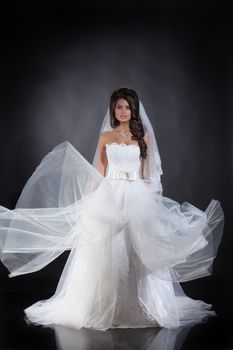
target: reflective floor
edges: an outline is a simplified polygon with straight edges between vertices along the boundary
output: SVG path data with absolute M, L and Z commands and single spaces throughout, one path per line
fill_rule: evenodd
M 0 350 L 35 349 L 81 350 L 91 350 L 89 349 L 106 350 L 116 349 L 149 350 L 153 349 L 160 350 L 216 350 L 233 350 L 233 319 L 232 314 L 233 306 L 231 301 L 213 304 L 218 316 L 210 318 L 204 322 L 187 327 L 171 330 L 154 328 L 140 329 L 121 329 L 109 330 L 104 332 L 91 330 L 76 330 L 59 326 L 47 327 L 29 325 L 25 322 L 24 317 L 23 308 L 35 301 L 29 294 L 10 294 L 2 296 L 1 301 L 0 328 Z

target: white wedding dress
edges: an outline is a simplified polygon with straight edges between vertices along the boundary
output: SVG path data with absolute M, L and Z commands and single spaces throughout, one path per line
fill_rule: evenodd
M 207 316 L 215 314 L 210 305 L 200 300 L 194 300 L 185 295 L 179 283 L 209 275 L 221 238 L 223 226 L 223 213 L 219 201 L 212 200 L 205 212 L 188 203 L 180 204 L 166 197 L 154 194 L 140 176 L 140 148 L 136 145 L 130 145 L 113 143 L 105 145 L 108 162 L 107 177 L 103 177 L 66 141 L 57 147 L 45 157 L 25 187 L 16 210 L 10 211 L 1 206 L 0 217 L 1 239 L 2 260 L 11 272 L 11 276 L 36 271 L 49 263 L 65 250 L 70 249 L 70 254 L 60 279 L 55 293 L 50 299 L 39 301 L 25 309 L 26 319 L 35 324 L 49 325 L 56 324 L 80 329 L 84 327 L 105 330 L 109 328 L 165 327 L 172 328 L 200 321 Z M 88 176 L 91 181 L 85 182 Z M 59 181 L 56 180 L 59 173 Z M 47 202 L 43 202 L 46 196 Z

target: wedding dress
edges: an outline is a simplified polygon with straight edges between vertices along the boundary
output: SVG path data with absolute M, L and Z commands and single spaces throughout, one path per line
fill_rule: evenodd
M 140 176 L 140 147 L 134 144 L 129 145 L 112 143 L 106 145 L 106 152 L 108 160 L 108 168 L 105 178 L 92 167 L 69 142 L 64 142 L 53 149 L 42 161 L 24 188 L 16 209 L 12 211 L 0 206 L 0 236 L 1 260 L 11 272 L 10 277 L 39 270 L 53 260 L 65 250 L 71 251 L 62 273 L 55 293 L 50 299 L 39 301 L 25 309 L 27 320 L 32 323 L 45 325 L 56 324 L 80 329 L 84 327 L 105 330 L 111 328 L 163 327 L 174 328 L 199 321 L 215 313 L 210 310 L 211 305 L 199 300 L 194 300 L 185 295 L 179 282 L 187 281 L 209 275 L 213 264 L 221 238 L 223 226 L 223 213 L 219 202 L 212 199 L 205 212 L 186 202 L 181 205 L 175 201 L 152 191 L 150 187 Z

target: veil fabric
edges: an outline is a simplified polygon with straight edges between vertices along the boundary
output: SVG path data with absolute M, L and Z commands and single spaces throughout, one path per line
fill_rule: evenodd
M 123 224 L 124 220 L 119 208 L 114 201 L 114 194 L 106 179 L 96 170 L 99 156 L 98 144 L 92 165 L 67 141 L 58 145 L 43 158 L 41 162 L 27 182 L 16 204 L 16 208 L 12 211 L 0 206 L 0 259 L 10 272 L 10 277 L 37 271 L 43 268 L 66 250 L 70 250 L 75 246 L 80 245 L 79 234 L 86 225 L 87 221 L 96 220 L 98 227 L 107 221 L 109 232 L 117 231 Z M 157 145 L 154 136 L 150 137 L 150 144 L 156 149 L 156 160 L 150 157 L 150 169 L 148 164 L 147 171 L 149 179 L 149 172 L 158 174 L 162 173 Z M 153 129 L 143 107 L 140 102 L 140 112 L 143 118 L 143 126 L 153 136 Z M 111 130 L 108 110 L 104 119 L 101 131 Z M 100 206 L 94 206 L 98 201 L 108 203 L 107 209 Z M 159 172 L 155 170 L 155 162 Z
M 40 270 L 56 258 L 66 250 L 72 250 L 67 266 L 72 263 L 72 258 L 75 254 L 75 250 L 83 247 L 88 248 L 93 260 L 93 251 L 101 257 L 101 266 L 99 266 L 99 274 L 103 280 L 109 280 L 110 270 L 114 268 L 111 264 L 111 250 L 114 237 L 128 225 L 127 219 L 117 203 L 114 191 L 108 180 L 97 171 L 98 154 L 99 150 L 97 146 L 92 165 L 68 142 L 63 142 L 46 155 L 27 182 L 13 211 L 0 206 L 0 258 L 9 271 L 11 277 Z M 145 164 L 144 180 L 153 194 L 150 199 L 146 197 L 141 199 L 145 212 L 150 200 L 150 208 L 151 220 L 147 223 L 140 219 L 141 212 L 138 207 L 132 213 L 131 223 L 132 230 L 131 239 L 138 256 L 150 272 L 165 280 L 186 281 L 210 275 L 212 270 L 213 261 L 216 256 L 221 239 L 223 226 L 223 213 L 220 203 L 213 199 L 204 213 L 187 202 L 180 205 L 176 202 L 163 196 L 160 178 L 162 174 L 161 161 L 153 128 L 140 101 L 140 113 L 145 133 L 148 133 L 148 154 Z M 111 130 L 108 110 L 100 131 L 107 131 Z M 63 276 L 69 271 L 66 266 Z M 155 255 L 155 245 L 157 250 Z
M 103 176 L 68 142 L 64 142 L 57 146 L 45 156 L 24 187 L 14 210 L 9 210 L 4 207 L 0 206 L 0 257 L 3 263 L 11 273 L 9 277 L 32 272 L 39 270 L 55 259 L 64 251 L 93 242 L 104 232 L 110 232 L 117 231 L 124 221 L 120 210 L 115 202 L 111 187 Z M 85 239 L 80 240 L 80 233 L 86 231 Z M 96 205 L 98 203 L 109 203 L 103 207 Z M 99 228 L 95 233 L 95 225 Z

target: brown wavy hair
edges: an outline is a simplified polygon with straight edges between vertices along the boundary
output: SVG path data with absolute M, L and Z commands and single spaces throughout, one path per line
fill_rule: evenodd
M 140 156 L 145 159 L 147 155 L 147 146 L 143 138 L 145 134 L 140 115 L 139 114 L 139 99 L 137 93 L 133 89 L 125 87 L 121 87 L 113 92 L 110 98 L 109 111 L 110 109 L 110 124 L 113 129 L 120 125 L 120 122 L 116 119 L 115 114 L 115 110 L 117 102 L 120 98 L 124 99 L 128 102 L 131 112 L 131 118 L 129 121 L 129 129 L 133 136 L 132 137 L 133 140 L 137 140 L 140 148 Z

